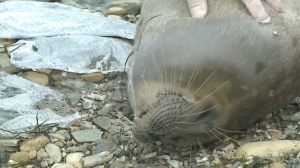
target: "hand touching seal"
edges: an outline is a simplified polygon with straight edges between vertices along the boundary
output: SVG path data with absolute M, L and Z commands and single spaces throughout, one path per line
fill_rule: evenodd
M 244 4 L 252 16 L 253 17 L 259 22 L 262 23 L 268 23 L 270 22 L 270 18 L 268 14 L 267 14 L 263 5 L 262 4 L 261 0 L 241 0 Z M 207 0 L 187 0 L 188 6 L 189 6 L 192 17 L 197 18 L 203 18 L 207 15 L 208 11 L 208 9 Z M 281 11 L 281 0 L 266 0 L 267 3 L 275 10 L 279 12 Z

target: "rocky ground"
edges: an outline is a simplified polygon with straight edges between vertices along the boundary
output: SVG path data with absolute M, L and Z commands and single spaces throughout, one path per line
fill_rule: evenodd
M 300 167 L 300 150 L 299 135 L 300 115 L 299 108 L 300 98 L 296 98 L 288 107 L 273 112 L 239 132 L 233 134 L 229 137 L 218 135 L 219 141 L 206 145 L 203 151 L 197 145 L 191 149 L 181 150 L 173 150 L 161 143 L 151 144 L 138 143 L 134 138 L 132 132 L 133 123 L 132 122 L 133 116 L 127 100 L 126 73 L 116 72 L 105 75 L 100 73 L 86 74 L 79 74 L 47 69 L 34 71 L 30 70 L 22 70 L 15 67 L 10 63 L 9 55 L 5 52 L 4 48 L 0 48 L 0 58 L 1 70 L 20 76 L 31 81 L 58 91 L 67 95 L 68 101 L 71 108 L 66 109 L 63 103 L 57 102 L 57 110 L 63 110 L 71 114 L 77 111 L 88 116 L 79 120 L 69 128 L 62 128 L 55 125 L 44 125 L 42 121 L 37 121 L 37 126 L 29 132 L 19 133 L 12 139 L 0 139 L 0 159 L 1 167 L 18 167 L 31 168 L 35 167 L 68 168 L 94 167 L 99 168 L 120 168 L 124 167 L 153 168 L 178 168 L 183 167 L 202 168 L 211 167 L 242 168 L 263 167 L 282 168 L 286 167 L 293 168 Z M 110 7 L 107 11 L 108 16 L 117 19 L 123 19 L 135 23 L 138 18 L 138 14 L 130 15 L 124 5 Z M 239 153 L 243 144 L 250 144 L 257 141 L 256 145 L 242 148 L 250 153 L 252 148 L 257 151 L 255 157 L 250 157 Z M 36 108 L 47 108 L 48 101 L 44 101 L 36 104 Z M 9 44 L 14 41 L 6 40 L 4 44 Z M 276 151 L 285 151 L 284 155 Z M 263 143 L 258 141 L 266 141 L 269 143 Z M 274 140 L 281 140 L 280 143 Z

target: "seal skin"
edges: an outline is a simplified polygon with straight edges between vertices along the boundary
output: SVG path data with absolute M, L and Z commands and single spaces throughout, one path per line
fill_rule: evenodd
M 273 111 L 286 106 L 296 97 L 300 94 L 300 13 L 300 1 L 286 0 L 282 2 L 284 13 L 279 14 L 265 5 L 267 13 L 271 16 L 272 22 L 267 25 L 261 25 L 254 20 L 242 4 L 234 0 L 210 0 L 208 16 L 203 21 L 191 18 L 186 1 L 180 0 L 146 0 L 143 5 L 135 39 L 134 52 L 128 74 L 128 88 L 130 104 L 135 116 L 134 120 L 136 124 L 136 136 L 141 137 L 151 142 L 158 141 L 171 144 L 182 145 L 192 141 L 204 144 L 228 134 L 232 131 L 240 130 L 249 124 Z

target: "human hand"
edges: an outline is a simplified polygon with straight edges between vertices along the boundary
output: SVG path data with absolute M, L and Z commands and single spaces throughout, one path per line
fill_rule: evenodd
M 264 7 L 261 2 L 261 0 L 241 0 L 244 4 L 252 16 L 254 18 L 260 23 L 268 23 L 270 22 L 270 18 L 268 14 L 266 12 Z M 207 15 L 208 11 L 208 9 L 207 0 L 187 0 L 187 1 L 192 17 L 197 18 L 203 18 Z M 282 0 L 266 0 L 267 3 L 275 10 L 279 12 L 281 12 L 281 6 L 282 8 L 281 1 Z

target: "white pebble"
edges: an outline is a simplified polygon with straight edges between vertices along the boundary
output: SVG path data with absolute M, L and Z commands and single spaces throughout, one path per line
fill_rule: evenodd
M 144 156 L 144 159 L 147 159 L 152 158 L 157 156 L 157 153 L 155 152 L 151 153 L 149 153 Z

